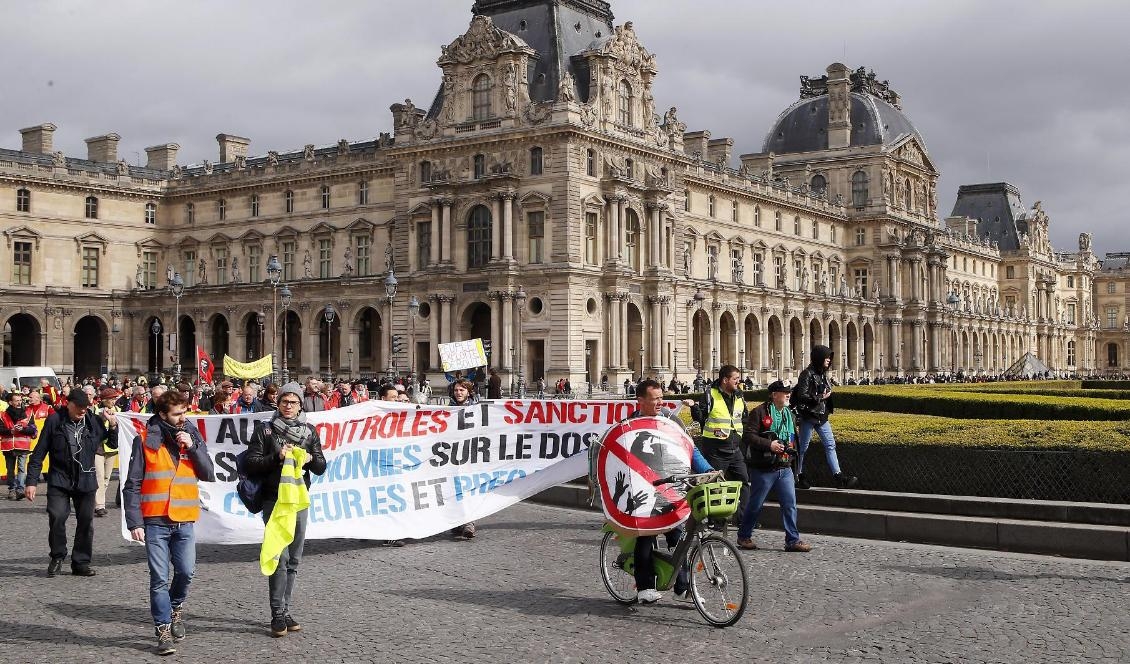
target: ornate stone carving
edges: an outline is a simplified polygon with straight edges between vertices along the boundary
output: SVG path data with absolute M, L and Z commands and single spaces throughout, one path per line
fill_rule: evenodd
M 552 113 L 552 104 L 528 104 L 525 110 L 525 116 L 528 121 L 533 124 L 539 124 L 549 119 Z M 582 109 L 582 121 L 584 121 L 584 109 Z M 592 119 L 595 120 L 595 114 Z
M 247 159 L 245 155 L 236 155 L 234 161 L 234 168 L 237 170 L 245 170 L 247 167 Z
M 354 258 L 351 245 L 347 245 L 344 252 L 344 256 L 343 277 L 348 278 L 352 277 L 354 272 L 354 267 L 353 260 Z
M 308 248 L 304 254 L 303 262 L 304 278 L 307 279 L 311 279 L 313 277 L 312 272 L 312 257 Z
M 348 140 L 343 138 L 338 141 L 337 148 L 337 152 L 339 156 L 344 156 L 349 154 L 351 150 L 351 147 Z
M 598 115 L 595 108 L 592 104 L 587 104 L 581 107 L 581 120 L 584 125 L 590 127 L 594 125 Z
M 270 166 L 277 166 L 279 162 L 279 153 L 273 150 L 268 152 L 267 157 L 267 164 Z
M 656 72 L 655 59 L 639 42 L 634 31 L 633 23 L 629 21 L 620 26 L 615 26 L 613 36 L 598 49 L 601 54 L 615 56 L 627 66 L 654 73 Z
M 198 285 L 207 285 L 207 267 L 206 262 L 204 258 L 200 258 L 198 266 Z
M 129 174 L 129 166 L 127 162 L 123 159 L 118 161 L 116 165 L 116 171 L 119 176 L 124 176 Z
M 304 147 L 304 159 L 309 162 L 313 161 L 315 157 L 314 152 L 315 147 L 314 144 L 306 144 Z
M 433 119 L 428 119 L 418 124 L 415 129 L 414 134 L 417 138 L 424 140 L 432 140 L 439 134 L 439 124 Z
M 443 89 L 444 97 L 443 106 L 445 122 L 449 124 L 454 121 L 455 101 L 455 78 L 451 73 L 445 72 L 443 78 Z
M 441 47 L 442 53 L 438 61 L 439 66 L 447 64 L 469 64 L 478 60 L 493 60 L 503 53 L 518 51 L 533 51 L 523 40 L 494 26 L 490 18 L 483 15 L 477 15 L 472 18 L 468 31 L 446 46 Z
M 571 73 L 567 72 L 562 76 L 558 86 L 557 102 L 574 102 L 576 98 L 575 93 L 575 80 Z
M 170 179 L 176 180 L 181 178 L 183 175 L 183 171 L 182 167 L 178 165 L 174 165 L 170 171 Z
M 411 100 L 406 98 L 400 114 L 400 126 L 412 129 L 416 127 L 419 119 L 417 109 Z
M 211 175 L 214 171 L 214 167 L 212 163 L 208 160 L 203 160 L 203 166 L 202 170 L 205 175 Z
M 66 168 L 66 158 L 64 152 L 60 151 L 55 151 L 52 156 L 52 163 L 54 167 L 59 168 Z

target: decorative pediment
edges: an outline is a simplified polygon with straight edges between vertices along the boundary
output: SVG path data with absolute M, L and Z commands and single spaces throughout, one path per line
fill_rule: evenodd
M 6 241 L 7 247 L 11 248 L 13 239 L 29 239 L 34 241 L 35 246 L 35 250 L 39 250 L 42 237 L 40 233 L 26 226 L 21 226 L 16 228 L 3 231 Z
M 309 232 L 311 236 L 324 235 L 332 235 L 337 232 L 338 229 L 323 220 L 311 228 Z
M 165 247 L 155 238 L 151 236 L 134 243 L 135 245 L 137 257 L 141 257 L 143 251 L 150 250 L 162 251 Z
M 424 202 L 421 202 L 411 208 L 408 212 L 408 216 L 426 215 L 430 216 L 432 209 L 432 204 Z M 358 221 L 364 221 L 359 219 Z
M 101 246 L 103 256 L 107 253 L 109 241 L 101 235 L 95 232 L 89 232 L 75 238 L 76 248 L 76 252 L 81 253 L 83 247 L 88 246 L 97 245 Z
M 759 239 L 752 245 L 753 250 L 762 251 L 768 250 L 768 245 L 764 241 Z
M 654 55 L 647 51 L 639 41 L 634 30 L 633 23 L 629 21 L 620 26 L 616 26 L 612 35 L 601 44 L 589 50 L 594 54 L 615 57 L 629 67 L 653 73 L 657 72 Z
M 281 237 L 294 237 L 298 235 L 298 231 L 294 228 L 290 226 L 284 226 L 274 233 L 276 238 Z
M 712 230 L 705 236 L 708 241 L 715 242 L 724 242 L 725 238 L 717 230 Z
M 925 149 L 912 135 L 907 135 L 902 139 L 894 143 L 890 149 L 896 157 L 902 159 L 931 171 L 936 170 Z
M 261 243 L 265 236 L 257 230 L 251 229 L 244 233 L 239 239 L 245 244 Z
M 598 194 L 592 193 L 582 198 L 582 205 L 586 207 L 602 207 L 606 204 L 606 200 Z
M 212 245 L 227 244 L 231 242 L 231 238 L 224 233 L 214 233 L 207 241 L 207 243 Z
M 539 205 L 543 206 L 548 205 L 552 197 L 540 191 L 531 191 L 518 200 L 522 206 Z
M 358 218 L 348 225 L 345 230 L 352 235 L 363 235 L 365 234 L 372 235 L 376 227 L 376 224 L 364 218 Z
M 824 259 L 824 255 L 818 250 L 814 250 L 811 255 L 810 257 L 813 259 L 818 260 L 822 260 Z
M 468 64 L 482 60 L 493 60 L 503 53 L 523 52 L 533 56 L 536 52 L 526 42 L 517 36 L 496 27 L 488 16 L 477 15 L 472 18 L 468 31 L 446 46 L 442 47 L 442 55 L 436 63 L 441 66 L 448 64 Z

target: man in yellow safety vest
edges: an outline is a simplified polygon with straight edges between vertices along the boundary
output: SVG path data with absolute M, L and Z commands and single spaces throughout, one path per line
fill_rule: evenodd
M 724 365 L 719 369 L 718 379 L 707 387 L 698 404 L 692 407 L 692 417 L 700 424 L 702 433 L 698 441 L 698 447 L 707 461 L 714 469 L 723 471 L 727 481 L 741 481 L 743 485 L 739 500 L 737 515 L 743 514 L 748 500 L 748 473 L 745 459 L 742 451 L 743 421 L 746 405 L 740 388 L 740 370 L 734 365 Z

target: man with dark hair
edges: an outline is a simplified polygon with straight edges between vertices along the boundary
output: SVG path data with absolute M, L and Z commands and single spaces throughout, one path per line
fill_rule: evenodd
M 19 500 L 25 497 L 26 468 L 32 441 L 37 432 L 34 416 L 23 404 L 24 396 L 20 391 L 13 391 L 8 396 L 7 408 L 0 415 L 0 450 L 2 450 L 8 477 L 8 500 Z
M 378 391 L 378 398 L 383 401 L 398 402 L 399 400 L 398 391 L 394 384 L 386 383 L 381 385 Z
M 810 487 L 803 474 L 804 458 L 814 431 L 819 433 L 824 447 L 828 466 L 839 488 L 852 488 L 858 483 L 858 478 L 842 472 L 836 451 L 835 439 L 828 420 L 833 411 L 831 399 L 832 387 L 827 374 L 835 354 L 828 346 L 817 345 L 812 348 L 810 365 L 802 371 L 791 395 L 791 401 L 799 421 L 797 469 L 797 488 L 806 489 Z
M 49 523 L 50 561 L 46 575 L 52 577 L 59 572 L 67 552 L 66 522 L 73 504 L 77 521 L 71 558 L 72 574 L 78 576 L 94 576 L 96 572 L 91 566 L 95 493 L 97 486 L 96 467 L 96 451 L 107 441 L 109 434 L 101 419 L 89 410 L 91 402 L 82 389 L 74 388 L 67 397 L 67 405 L 48 418 L 29 462 L 26 481 L 25 497 L 30 501 L 35 500 L 39 478 L 45 460 L 50 454 L 50 468 L 47 475 L 47 508 Z
M 718 378 L 706 389 L 700 401 L 692 409 L 692 416 L 701 426 L 701 436 L 698 444 L 703 455 L 713 468 L 723 471 L 727 481 L 741 481 L 743 485 L 739 499 L 738 515 L 744 514 L 749 495 L 748 487 L 749 481 L 745 460 L 742 453 L 743 420 L 746 410 L 746 405 L 740 388 L 740 370 L 735 366 L 727 364 L 719 369 Z
M 213 464 L 200 431 L 194 426 L 185 426 L 189 399 L 178 390 L 169 390 L 152 402 L 156 414 L 150 418 L 144 435 L 136 437 L 123 489 L 126 524 L 133 540 L 145 543 L 150 575 L 150 607 L 158 641 L 157 654 L 168 655 L 177 651 L 172 643 L 186 636 L 183 609 L 195 568 L 195 543 L 194 524 L 200 516 L 199 481 L 215 482 Z

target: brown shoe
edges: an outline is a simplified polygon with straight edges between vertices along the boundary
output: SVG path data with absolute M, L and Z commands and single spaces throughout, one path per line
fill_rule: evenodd
M 739 538 L 737 541 L 737 546 L 742 549 L 747 550 L 756 550 L 759 548 L 754 541 L 750 538 L 743 539 Z
M 811 551 L 813 547 L 804 541 L 798 541 L 794 543 L 785 546 L 784 550 L 787 552 L 797 552 L 806 553 Z

